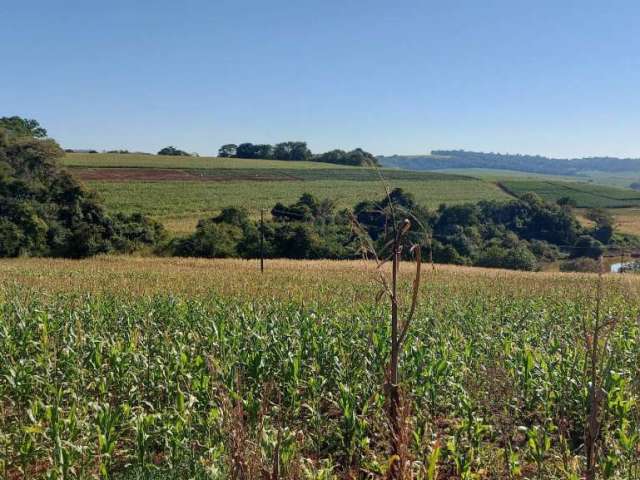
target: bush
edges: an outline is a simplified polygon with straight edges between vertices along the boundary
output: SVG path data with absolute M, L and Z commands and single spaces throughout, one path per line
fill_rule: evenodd
M 514 248 L 505 249 L 495 245 L 493 245 L 483 252 L 476 263 L 477 266 L 493 268 L 501 268 L 534 271 L 537 267 L 537 261 L 535 256 L 528 248 L 523 245 L 519 245 Z
M 538 258 L 545 261 L 553 261 L 557 260 L 560 254 L 558 247 L 547 242 L 538 240 L 534 240 L 529 243 L 529 248 L 534 255 Z
M 239 255 L 236 247 L 243 235 L 242 230 L 237 226 L 221 223 L 215 223 L 210 220 L 198 222 L 195 234 L 191 236 L 174 241 L 172 249 L 175 255 L 189 257 L 224 258 L 235 257 Z
M 388 253 L 389 240 L 394 231 L 393 221 L 397 228 L 404 228 L 407 220 L 409 242 L 422 245 L 422 259 L 433 257 L 434 262 L 525 270 L 536 270 L 540 261 L 555 261 L 559 255 L 559 246 L 581 234 L 576 244 L 576 252 L 597 256 L 602 252 L 602 245 L 580 226 L 571 210 L 545 202 L 535 195 L 523 195 L 522 199 L 506 202 L 481 202 L 477 205 L 468 204 L 451 206 L 441 205 L 437 211 L 430 211 L 418 205 L 410 194 L 396 188 L 379 201 L 364 201 L 356 205 L 351 215 L 348 211 L 336 212 L 334 203 L 327 200 L 320 201 L 310 194 L 303 194 L 295 203 L 288 205 L 277 203 L 271 212 L 272 216 L 264 225 L 264 256 L 269 257 L 298 258 L 357 258 L 362 239 L 384 256 Z M 260 255 L 260 228 L 242 209 L 226 208 L 218 216 L 206 221 L 211 224 L 234 226 L 240 234 L 234 245 L 224 249 L 224 256 L 235 254 L 244 258 L 253 258 Z M 201 248 L 203 232 L 197 232 L 193 236 L 174 243 L 176 254 L 183 255 L 223 256 L 221 252 L 211 253 L 213 247 Z M 233 243 L 235 236 L 217 238 L 216 242 Z M 408 247 L 402 253 L 404 259 L 410 259 L 413 255 Z M 352 220 L 354 215 L 358 228 L 353 229 Z M 391 204 L 398 215 L 391 215 Z
M 588 235 L 583 235 L 579 237 L 574 246 L 574 251 L 572 255 L 573 258 L 582 257 L 599 258 L 603 253 L 603 245 L 599 241 Z
M 571 260 L 565 261 L 560 264 L 560 271 L 565 272 L 588 272 L 595 273 L 599 272 L 600 268 L 600 263 L 596 260 L 592 258 L 585 257 L 581 257 Z

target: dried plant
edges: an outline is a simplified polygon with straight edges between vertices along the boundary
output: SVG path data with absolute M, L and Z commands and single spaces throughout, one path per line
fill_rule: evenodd
M 418 230 L 421 234 L 426 230 L 412 213 L 393 201 L 389 187 L 380 170 L 375 168 L 386 193 L 387 205 L 379 210 L 385 220 L 385 242 L 381 248 L 376 247 L 363 226 L 352 215 L 354 231 L 361 240 L 361 251 L 365 259 L 374 259 L 377 265 L 375 277 L 380 288 L 376 296 L 377 302 L 385 297 L 389 300 L 391 308 L 391 318 L 390 355 L 385 376 L 384 387 L 391 440 L 391 459 L 387 475 L 387 479 L 410 479 L 409 454 L 408 444 L 410 435 L 408 431 L 409 419 L 409 407 L 403 396 L 399 383 L 399 372 L 401 355 L 418 304 L 421 281 L 422 264 L 421 253 L 422 243 L 411 242 L 411 234 Z M 415 271 L 410 296 L 410 303 L 405 312 L 401 312 L 401 300 L 399 290 L 399 277 L 402 254 L 407 248 L 415 262 Z M 391 264 L 390 276 L 383 268 L 387 263 Z M 418 227 L 412 232 L 413 226 Z
M 616 324 L 616 318 L 603 318 L 602 312 L 603 290 L 603 278 L 604 268 L 602 256 L 599 258 L 600 266 L 596 289 L 595 309 L 591 323 L 583 316 L 583 335 L 587 358 L 587 375 L 589 379 L 588 410 L 585 425 L 585 451 L 586 461 L 585 476 L 586 480 L 595 480 L 597 471 L 597 462 L 603 413 L 603 402 L 606 394 L 603 387 L 604 379 L 604 363 L 609 339 Z

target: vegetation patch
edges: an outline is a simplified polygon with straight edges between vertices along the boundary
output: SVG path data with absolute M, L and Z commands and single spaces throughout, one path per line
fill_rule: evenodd
M 529 192 L 534 192 L 545 200 L 554 202 L 566 197 L 574 201 L 578 208 L 608 208 L 640 206 L 640 194 L 632 190 L 585 183 L 529 180 L 507 180 L 500 182 L 501 186 L 516 196 Z
M 382 384 L 390 350 L 386 319 L 391 312 L 373 298 L 372 263 L 270 261 L 261 276 L 255 262 L 118 258 L 72 261 L 41 259 L 0 262 L 0 333 L 0 394 L 2 413 L 1 472 L 6 478 L 190 478 L 229 479 L 240 464 L 251 473 L 277 470 L 280 478 L 383 478 L 389 469 L 389 431 Z M 422 479 L 432 470 L 440 478 L 525 478 L 580 478 L 585 460 L 586 405 L 590 378 L 587 346 L 579 326 L 594 318 L 597 276 L 581 274 L 534 274 L 454 267 L 426 268 L 422 295 L 401 362 L 400 384 L 405 392 L 409 433 L 405 454 Z M 609 276 L 603 279 L 601 308 L 616 325 L 609 337 L 603 380 L 608 387 L 600 418 L 599 469 L 608 468 L 620 478 L 632 478 L 637 466 L 638 395 L 635 386 L 638 354 L 638 279 Z M 400 292 L 410 288 L 409 265 L 400 266 Z
M 164 237 L 164 229 L 160 224 L 137 213 L 129 215 L 120 213 L 108 214 L 97 199 L 71 176 L 59 168 L 57 161 L 64 153 L 53 140 L 40 138 L 47 133 L 29 121 L 19 122 L 0 122 L 0 257 L 29 256 L 43 256 L 84 257 L 107 252 L 129 252 L 144 246 L 153 245 Z

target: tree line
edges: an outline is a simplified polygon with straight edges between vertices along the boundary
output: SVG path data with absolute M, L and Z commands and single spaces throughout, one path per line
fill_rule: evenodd
M 271 217 L 263 225 L 252 219 L 243 208 L 227 207 L 218 216 L 200 221 L 194 234 L 173 240 L 169 246 L 170 253 L 177 256 L 223 258 L 235 257 L 256 258 L 263 254 L 266 258 L 327 259 L 360 259 L 363 242 L 381 252 L 388 243 L 393 223 L 410 218 L 412 242 L 421 245 L 422 258 L 442 263 L 525 270 L 536 270 L 546 262 L 565 259 L 568 270 L 576 258 L 597 259 L 614 236 L 612 219 L 606 212 L 594 211 L 590 216 L 594 223 L 593 227 L 585 228 L 577 220 L 571 206 L 547 203 L 535 194 L 527 194 L 518 199 L 506 202 L 484 201 L 477 204 L 447 205 L 431 210 L 416 203 L 412 195 L 398 188 L 380 200 L 360 202 L 351 209 L 338 210 L 331 199 L 320 200 L 308 193 L 302 195 L 297 202 L 287 205 L 276 203 L 271 211 Z M 392 217 L 393 210 L 403 212 L 402 219 Z
M 308 147 L 306 142 L 300 141 L 286 141 L 274 145 L 249 143 L 233 144 L 226 144 L 220 147 L 218 157 L 229 158 L 258 159 L 266 159 L 290 161 L 312 161 L 355 166 L 378 165 L 378 161 L 374 155 L 359 148 L 349 151 L 336 149 L 320 154 L 314 154 Z

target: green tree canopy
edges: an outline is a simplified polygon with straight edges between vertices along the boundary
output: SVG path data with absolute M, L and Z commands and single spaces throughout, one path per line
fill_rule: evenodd
M 57 161 L 64 153 L 53 140 L 37 138 L 32 135 L 15 135 L 15 132 L 0 128 L 0 256 L 49 256 L 79 258 L 112 251 L 129 252 L 143 245 L 153 245 L 165 235 L 161 225 L 140 215 L 109 215 L 93 194 L 87 190 L 69 174 L 60 168 Z
M 237 148 L 239 147 L 235 144 L 226 144 L 222 146 L 221 146 L 218 152 L 218 156 L 220 157 L 227 158 L 235 157 L 237 153 Z
M 165 147 L 159 151 L 158 150 L 158 155 L 173 156 L 190 156 L 190 154 L 173 146 L 167 146 L 169 147 Z
M 43 138 L 47 137 L 47 130 L 40 126 L 39 122 L 33 119 L 27 119 L 16 116 L 10 117 L 0 117 L 0 128 L 5 130 L 9 134 L 13 135 L 37 138 Z

